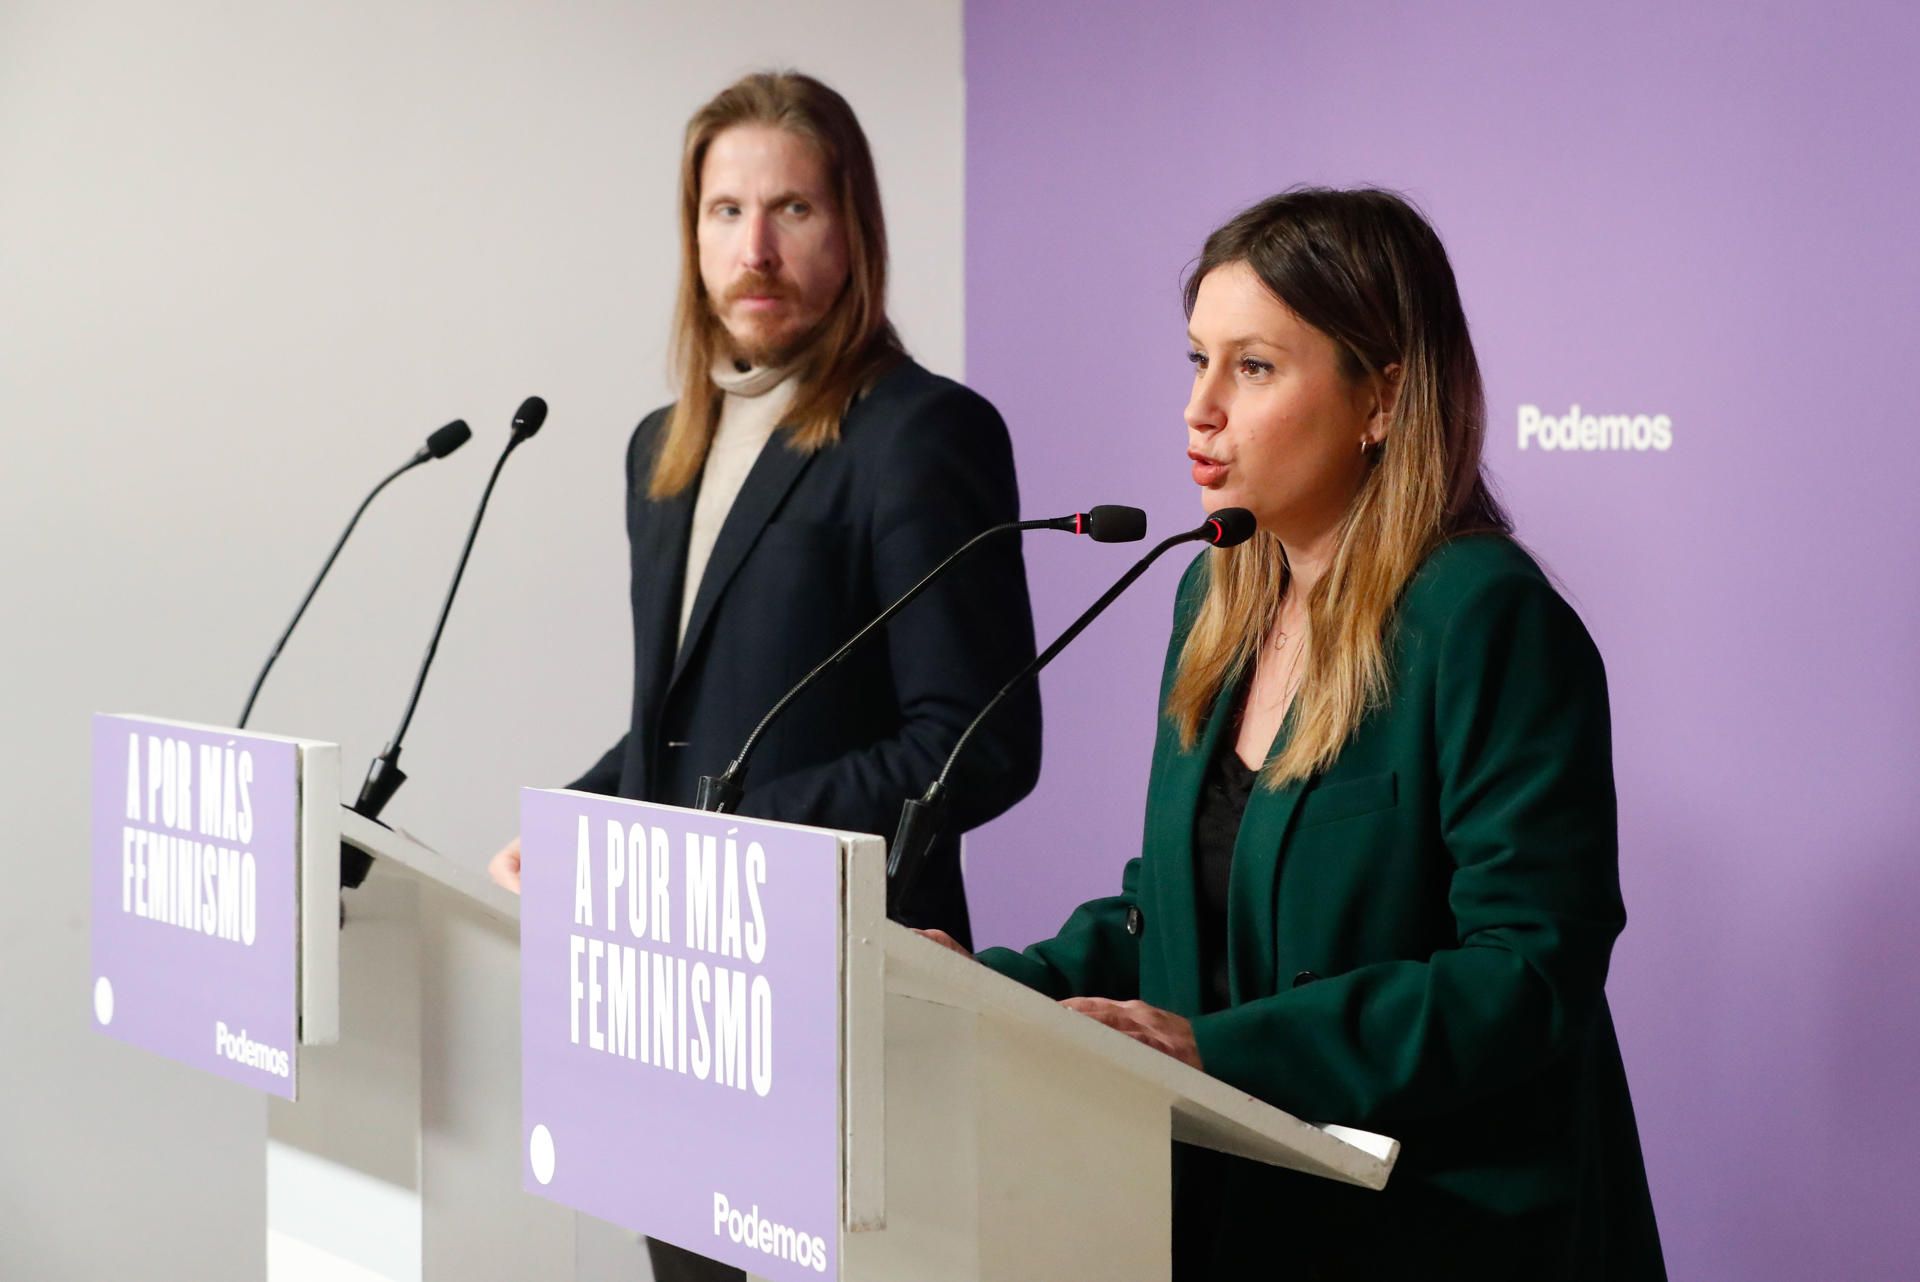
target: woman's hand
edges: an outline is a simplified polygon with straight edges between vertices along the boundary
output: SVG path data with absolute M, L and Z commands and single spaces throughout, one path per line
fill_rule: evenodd
M 494 882 L 516 894 L 520 894 L 521 839 L 516 836 L 511 842 L 497 853 L 489 862 L 487 871 Z
M 1063 1000 L 1060 1004 L 1079 1013 L 1084 1014 L 1196 1069 L 1203 1068 L 1189 1021 L 1181 1016 L 1136 1000 L 1120 1001 L 1094 997 L 1074 997 Z M 969 958 L 974 955 L 943 930 L 915 928 L 914 933 Z
M 944 931 L 937 929 L 926 929 L 912 928 L 915 933 L 950 950 L 972 959 L 973 954 Z
M 1094 997 L 1075 997 L 1062 1000 L 1063 1006 L 1088 1016 L 1196 1069 L 1203 1068 L 1190 1023 L 1186 1018 L 1137 1000 L 1119 1001 Z

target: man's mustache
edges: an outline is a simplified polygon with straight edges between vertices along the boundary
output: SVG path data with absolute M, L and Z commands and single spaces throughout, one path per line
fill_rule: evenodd
M 745 274 L 728 287 L 722 301 L 730 304 L 748 297 L 764 297 L 791 301 L 797 298 L 797 290 L 791 285 L 773 276 L 762 273 L 754 272 Z

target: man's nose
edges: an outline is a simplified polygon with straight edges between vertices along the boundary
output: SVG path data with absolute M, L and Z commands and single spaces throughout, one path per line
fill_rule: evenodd
M 765 274 L 772 274 L 780 264 L 777 235 L 773 220 L 763 212 L 750 214 L 743 246 L 743 265 L 752 270 Z

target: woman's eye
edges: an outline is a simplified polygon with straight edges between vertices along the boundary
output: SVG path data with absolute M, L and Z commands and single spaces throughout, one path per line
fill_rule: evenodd
M 1251 376 L 1256 376 L 1272 372 L 1272 367 L 1269 363 L 1253 358 L 1242 358 L 1240 365 L 1242 372 Z
M 1187 359 L 1197 372 L 1206 369 L 1207 359 L 1204 354 L 1196 350 L 1188 350 Z

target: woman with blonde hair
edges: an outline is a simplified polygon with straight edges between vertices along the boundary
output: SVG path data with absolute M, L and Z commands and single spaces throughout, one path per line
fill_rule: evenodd
M 1607 692 L 1601 659 L 1580 620 L 1518 543 L 1482 472 L 1483 387 L 1451 267 L 1436 233 L 1405 200 L 1387 191 L 1303 189 L 1261 201 L 1210 235 L 1185 290 L 1194 381 L 1186 416 L 1188 457 L 1205 508 L 1247 507 L 1261 528 L 1248 544 L 1200 554 L 1177 591 L 1141 855 L 1126 866 L 1119 895 L 1082 905 L 1051 941 L 981 953 L 983 963 L 1295 1115 L 1392 1133 L 1403 1147 L 1388 1189 L 1372 1194 L 1202 1150 L 1175 1150 L 1174 1276 L 1414 1279 L 1644 1279 L 1665 1277 L 1627 1086 L 1603 989 L 1611 947 L 1622 926 Z

